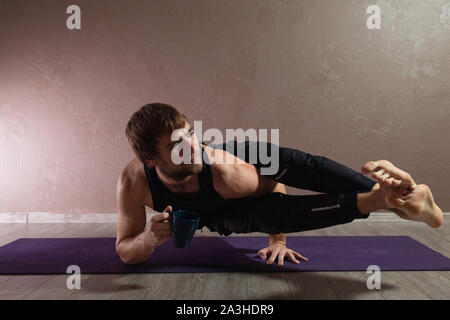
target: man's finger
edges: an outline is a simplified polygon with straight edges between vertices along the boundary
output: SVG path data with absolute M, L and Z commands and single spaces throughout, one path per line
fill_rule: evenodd
M 271 256 L 269 260 L 268 259 L 267 264 L 272 264 L 276 258 L 280 250 L 281 249 L 276 249 L 275 251 L 271 252 Z
M 292 251 L 294 255 L 295 255 L 301 259 L 307 261 L 308 261 L 308 258 L 304 257 L 298 253 L 294 251 Z
M 298 264 L 300 263 L 295 257 L 291 251 L 289 254 L 288 252 L 289 257 L 291 260 L 292 261 Z
M 286 252 L 285 250 L 281 250 L 279 254 L 278 255 L 278 265 L 282 266 L 284 262 L 284 259 Z
M 165 211 L 164 209 L 164 211 L 159 214 L 156 214 L 153 218 L 154 221 L 158 222 L 162 222 L 166 220 L 170 217 L 169 213 L 166 211 L 167 209 L 167 207 Z M 168 207 L 170 207 L 169 205 Z
M 170 217 L 169 212 L 171 213 L 173 211 L 172 206 L 168 205 L 164 210 L 162 213 L 163 217 L 166 219 L 168 219 Z
M 261 252 L 260 250 L 258 254 L 262 259 L 266 260 L 267 258 L 265 251 L 261 250 Z

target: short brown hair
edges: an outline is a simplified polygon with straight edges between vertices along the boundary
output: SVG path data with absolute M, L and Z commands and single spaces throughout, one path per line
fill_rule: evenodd
M 144 164 L 144 160 L 153 159 L 157 154 L 157 144 L 160 137 L 171 133 L 176 129 L 183 128 L 188 121 L 186 116 L 171 105 L 162 103 L 151 103 L 143 106 L 133 114 L 128 122 L 125 132 L 131 146 L 138 159 Z

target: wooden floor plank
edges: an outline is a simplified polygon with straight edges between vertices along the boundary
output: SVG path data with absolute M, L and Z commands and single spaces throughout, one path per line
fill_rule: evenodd
M 401 273 L 416 287 L 422 291 L 431 299 L 435 300 L 446 299 L 446 300 L 450 299 L 450 278 L 448 275 L 450 271 L 444 271 L 446 272 L 438 271 L 402 271 Z
M 48 229 L 42 228 L 35 232 L 33 232 L 32 237 L 37 238 L 49 238 L 58 237 L 65 232 L 72 229 L 73 228 L 75 228 L 75 224 L 69 223 L 56 223 L 54 224 L 47 224 L 50 226 Z M 32 224 L 35 225 L 39 225 L 37 224 Z M 44 224 L 39 224 L 42 225 L 46 225 Z M 30 237 L 32 236 L 27 236 Z
M 19 299 L 43 283 L 49 280 L 51 276 L 47 275 L 24 275 L 20 276 L 14 276 L 0 285 L 0 300 L 5 299 Z
M 157 295 L 159 294 L 158 287 L 163 280 L 161 280 L 164 274 L 156 273 L 149 273 L 145 274 L 128 274 L 123 276 L 123 281 L 127 285 L 124 287 L 120 287 L 120 289 L 116 291 L 112 297 L 112 299 L 125 300 L 130 300 L 139 299 L 143 300 L 147 299 L 154 300 L 158 300 L 161 298 Z
M 288 284 L 290 293 L 290 298 L 296 300 L 335 300 L 339 298 L 334 291 L 327 278 L 332 276 L 324 272 L 290 272 L 284 274 L 285 279 Z
M 3 241 L 3 238 L 8 236 L 11 234 L 18 234 L 16 233 L 20 230 L 22 232 L 26 230 L 27 226 L 25 223 L 0 223 L 0 233 L 1 237 L 0 241 Z
M 207 279 L 206 273 L 161 273 L 156 279 L 152 290 L 146 292 L 146 299 L 160 299 L 164 300 L 168 299 L 173 300 L 180 300 L 184 299 L 195 300 L 203 299 L 204 295 L 204 290 Z
M 257 272 L 255 273 L 247 273 L 246 279 L 247 289 L 247 299 L 269 300 L 288 299 L 292 299 L 292 294 L 290 290 L 289 285 L 283 273 L 275 273 L 277 272 L 265 273 Z
M 446 216 L 444 219 L 444 222 L 442 226 L 432 230 L 441 236 L 443 238 L 448 241 L 450 241 L 450 216 Z
M 115 225 L 112 223 L 74 223 L 74 227 L 61 234 L 61 236 L 66 238 L 87 237 L 91 237 L 95 238 L 104 237 L 115 237 Z
M 13 277 L 12 275 L 0 275 L 0 285 L 5 282 L 7 281 Z
M 75 289 L 69 289 L 67 286 L 67 282 L 69 275 L 53 275 L 46 281 L 37 286 L 19 299 L 26 300 L 62 300 L 67 299 L 73 294 Z M 81 289 L 83 290 L 84 284 L 90 275 L 86 275 L 82 274 L 80 282 Z
M 73 300 L 89 300 L 93 299 L 98 300 L 106 300 L 111 299 L 115 295 L 117 291 L 122 290 L 123 288 L 127 289 L 130 285 L 127 284 L 126 279 L 127 279 L 126 275 L 120 274 L 91 274 L 82 284 L 80 290 L 72 290 L 71 294 L 66 297 L 66 299 Z
M 430 298 L 421 288 L 414 285 L 402 272 L 396 271 L 381 271 L 381 288 L 380 293 L 385 299 L 390 300 L 429 300 Z
M 14 241 L 20 238 L 29 237 L 30 234 L 33 234 L 40 231 L 41 230 L 48 230 L 51 226 L 51 224 L 40 224 L 36 226 L 29 226 L 29 225 L 25 223 L 20 223 L 22 224 L 17 224 L 17 226 L 11 227 L 11 229 L 1 235 L 0 244 L 0 246 L 2 246 L 9 243 Z
M 203 294 L 202 299 L 207 300 L 225 300 L 236 299 L 236 297 L 240 297 L 237 299 L 248 299 L 247 292 L 247 273 L 241 272 L 228 272 L 224 273 L 205 273 L 205 286 L 203 290 Z

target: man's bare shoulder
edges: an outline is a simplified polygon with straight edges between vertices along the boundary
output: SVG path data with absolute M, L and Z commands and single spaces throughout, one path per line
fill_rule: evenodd
M 226 151 L 221 149 L 214 149 L 209 147 L 205 147 L 205 150 L 208 154 L 213 182 L 215 189 L 223 198 L 233 198 L 252 194 L 258 184 L 260 178 L 257 168 Z
M 118 181 L 117 189 L 124 193 L 128 194 L 132 199 L 138 202 L 142 202 L 144 204 L 151 205 L 147 203 L 148 201 L 149 193 L 145 191 L 149 189 L 142 162 L 140 162 L 138 158 L 133 158 L 130 162 L 125 165 L 120 174 Z
M 220 149 L 216 149 L 206 146 L 205 145 L 205 150 L 208 154 L 209 162 L 213 176 L 219 178 L 223 178 L 241 168 L 248 168 L 253 167 L 251 164 L 247 163 L 239 158 L 230 153 L 225 150 Z

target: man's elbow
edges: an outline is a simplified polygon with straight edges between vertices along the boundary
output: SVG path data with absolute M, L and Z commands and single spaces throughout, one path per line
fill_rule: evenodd
M 136 264 L 137 262 L 129 257 L 128 256 L 119 254 L 119 256 L 122 262 L 125 264 L 129 265 Z
M 273 189 L 272 193 L 273 192 L 277 192 L 281 193 L 286 194 L 286 188 L 284 184 L 277 182 L 277 183 Z
M 148 253 L 141 252 L 143 251 L 141 250 L 137 250 L 137 248 L 133 247 L 126 246 L 124 243 L 120 243 L 116 245 L 116 251 L 120 258 L 122 262 L 129 265 L 142 263 L 146 261 L 148 259 L 152 252 Z
M 133 265 L 131 264 L 136 264 L 140 262 L 134 257 L 126 250 L 120 245 L 120 243 L 116 245 L 116 252 L 123 263 Z
M 121 260 L 124 264 L 131 265 L 142 263 L 142 261 L 135 260 L 131 259 L 125 258 L 120 257 Z

